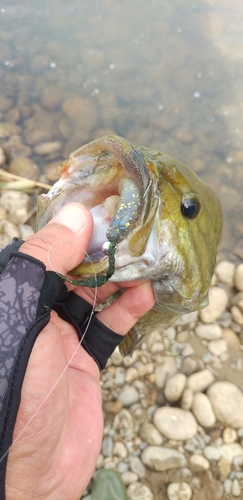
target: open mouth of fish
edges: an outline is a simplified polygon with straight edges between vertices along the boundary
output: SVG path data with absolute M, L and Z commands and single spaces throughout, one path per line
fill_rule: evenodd
M 108 263 L 107 251 L 110 243 L 121 246 L 122 242 L 129 239 L 134 230 L 141 228 L 147 219 L 151 206 L 151 191 L 152 183 L 147 166 L 140 148 L 135 148 L 126 140 L 116 136 L 105 136 L 86 145 L 71 154 L 68 160 L 64 161 L 59 167 L 60 179 L 50 190 L 47 194 L 40 197 L 44 203 L 43 207 L 38 206 L 38 214 L 37 229 L 41 227 L 56 214 L 65 203 L 75 201 L 83 203 L 91 211 L 94 222 L 94 227 L 88 250 L 88 255 L 80 265 L 71 272 L 76 275 L 88 275 L 107 271 Z M 144 248 L 137 250 L 137 257 L 141 255 Z

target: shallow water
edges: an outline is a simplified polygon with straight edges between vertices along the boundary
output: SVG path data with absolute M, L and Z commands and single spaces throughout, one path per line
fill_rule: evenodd
M 220 257 L 243 258 L 243 199 L 242 195 L 243 173 L 243 92 L 242 88 L 243 4 L 241 0 L 177 0 L 173 2 L 166 0 L 129 0 L 66 1 L 62 0 L 22 2 L 2 0 L 0 4 L 0 73 L 1 95 L 0 103 L 1 121 L 14 123 L 21 127 L 19 133 L 24 144 L 31 148 L 30 154 L 41 168 L 53 159 L 62 160 L 74 149 L 102 134 L 112 132 L 124 136 L 136 144 L 158 148 L 178 158 L 190 166 L 218 192 L 224 210 L 225 224 Z M 48 140 L 61 140 L 61 147 L 51 155 L 39 155 L 36 146 Z M 84 99 L 82 112 L 68 99 L 74 95 Z M 6 105 L 6 98 L 11 100 L 12 105 Z M 7 140 L 0 138 L 0 145 Z

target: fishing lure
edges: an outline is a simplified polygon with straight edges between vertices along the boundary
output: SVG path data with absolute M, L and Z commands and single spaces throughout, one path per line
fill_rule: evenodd
M 85 278 L 82 280 L 78 280 L 70 279 L 59 273 L 57 273 L 60 278 L 74 285 L 88 287 L 92 288 L 99 287 L 105 284 L 114 273 L 115 271 L 115 257 L 116 243 L 112 242 L 108 242 L 108 246 L 106 243 L 103 245 L 105 253 L 108 255 L 109 263 L 108 269 L 105 275 L 99 275 L 92 277 Z

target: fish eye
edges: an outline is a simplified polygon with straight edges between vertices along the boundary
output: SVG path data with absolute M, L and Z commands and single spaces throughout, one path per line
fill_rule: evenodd
M 183 195 L 181 205 L 181 211 L 184 216 L 191 219 L 197 217 L 201 207 L 200 203 L 197 197 L 194 193 L 187 193 Z

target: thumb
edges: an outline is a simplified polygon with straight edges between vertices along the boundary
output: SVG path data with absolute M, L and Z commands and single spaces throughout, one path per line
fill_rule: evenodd
M 93 221 L 92 216 L 88 209 L 82 205 L 77 203 L 70 203 L 61 208 L 57 215 L 44 227 L 28 238 L 20 248 L 20 251 L 36 258 L 43 262 L 46 266 L 47 270 L 53 270 L 62 274 L 66 274 L 80 263 L 83 259 L 87 251 L 93 228 Z

